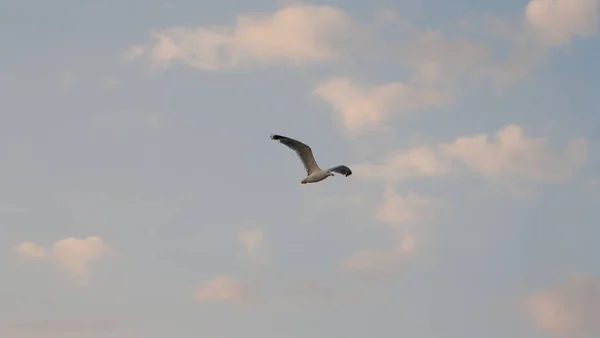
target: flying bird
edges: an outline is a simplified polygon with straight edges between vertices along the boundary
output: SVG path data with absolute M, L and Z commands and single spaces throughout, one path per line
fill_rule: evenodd
M 323 180 L 330 176 L 334 176 L 334 172 L 345 176 L 349 176 L 353 173 L 347 166 L 343 165 L 335 166 L 326 170 L 322 170 L 317 164 L 313 155 L 311 148 L 307 145 L 301 142 L 291 138 L 279 135 L 271 135 L 270 138 L 278 141 L 295 151 L 300 158 L 307 172 L 307 176 L 299 183 L 303 184 L 310 183 L 315 183 Z

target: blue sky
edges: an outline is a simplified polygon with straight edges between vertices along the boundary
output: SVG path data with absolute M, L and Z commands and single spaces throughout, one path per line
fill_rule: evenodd
M 435 0 L 294 2 L 257 0 L 238 3 L 231 1 L 14 2 L 1 4 L 0 39 L 5 47 L 0 55 L 0 159 L 3 173 L 0 183 L 0 270 L 0 336 L 5 337 L 225 338 L 250 337 L 330 337 L 491 338 L 596 337 L 600 332 L 600 279 L 597 200 L 600 194 L 598 89 L 599 79 L 598 0 L 448 1 Z M 300 185 L 306 173 L 294 152 L 268 138 L 273 132 L 309 143 L 321 168 L 345 163 L 354 170 L 351 177 L 334 176 L 316 184 Z

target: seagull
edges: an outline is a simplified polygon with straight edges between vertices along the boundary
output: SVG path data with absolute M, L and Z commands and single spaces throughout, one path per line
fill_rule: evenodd
M 291 138 L 274 134 L 269 137 L 273 140 L 276 140 L 295 151 L 300 158 L 307 172 L 307 176 L 299 183 L 303 184 L 310 183 L 315 183 L 323 180 L 330 176 L 334 176 L 334 172 L 345 176 L 346 177 L 351 175 L 352 171 L 347 166 L 343 165 L 335 166 L 326 170 L 322 170 L 317 164 L 313 155 L 311 148 L 307 145 L 301 142 Z

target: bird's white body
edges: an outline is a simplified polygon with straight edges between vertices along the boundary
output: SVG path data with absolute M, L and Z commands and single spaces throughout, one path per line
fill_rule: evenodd
M 301 181 L 302 184 L 311 183 L 315 183 L 323 180 L 330 176 L 334 176 L 334 174 L 326 171 L 320 170 L 309 175 Z
M 300 158 L 306 170 L 307 176 L 299 183 L 303 184 L 320 182 L 330 176 L 334 176 L 334 172 L 339 173 L 347 177 L 353 173 L 346 165 L 339 165 L 323 171 L 317 164 L 315 160 L 310 147 L 302 142 L 280 135 L 271 135 L 271 139 L 276 140 L 294 150 Z

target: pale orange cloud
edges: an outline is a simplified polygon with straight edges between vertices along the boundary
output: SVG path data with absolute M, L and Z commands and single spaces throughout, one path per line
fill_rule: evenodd
M 357 178 L 395 181 L 419 177 L 439 177 L 456 174 L 467 169 L 486 178 L 504 180 L 559 181 L 569 180 L 587 161 L 589 145 L 585 139 L 580 138 L 572 139 L 560 152 L 551 149 L 547 138 L 534 138 L 526 136 L 522 127 L 516 124 L 511 124 L 497 131 L 494 135 L 482 134 L 458 138 L 453 141 L 435 146 L 417 146 L 411 149 L 394 151 L 385 160 L 378 164 L 369 163 L 353 165 Z
M 125 51 L 125 58 L 131 60 L 146 55 L 150 56 L 155 66 L 163 67 L 174 61 L 181 62 L 195 68 L 206 70 L 225 70 L 240 67 L 251 67 L 267 65 L 278 65 L 297 66 L 309 63 L 337 60 L 340 56 L 338 45 L 351 34 L 354 24 L 352 18 L 343 11 L 333 7 L 305 4 L 299 4 L 283 8 L 271 14 L 247 14 L 237 15 L 235 27 L 201 27 L 193 28 L 175 27 L 154 32 L 155 43 L 151 46 L 136 45 Z
M 250 295 L 248 291 L 242 283 L 230 277 L 222 275 L 218 275 L 211 280 L 200 287 L 194 295 L 194 299 L 199 302 L 210 302 L 217 301 L 235 303 L 244 303 L 250 301 Z
M 545 331 L 563 337 L 587 337 L 587 335 L 600 335 L 600 282 L 596 277 L 588 275 L 578 275 L 570 277 L 564 284 L 556 285 L 530 295 L 523 301 L 523 307 L 535 324 Z
M 44 260 L 49 259 L 48 253 L 45 248 L 33 242 L 22 242 L 16 249 L 20 254 L 29 259 L 34 260 Z
M 99 236 L 91 236 L 89 237 L 80 239 L 71 237 L 57 241 L 53 244 L 52 255 L 68 272 L 80 276 L 84 276 L 87 274 L 89 264 L 101 258 L 112 251 Z
M 588 155 L 588 144 L 586 140 L 580 138 L 571 140 L 562 151 L 551 151 L 546 138 L 530 138 L 525 136 L 523 128 L 516 124 L 511 124 L 496 132 L 493 138 L 485 134 L 459 138 L 452 142 L 441 145 L 441 151 L 448 157 L 459 161 L 474 172 L 487 177 L 505 177 L 529 180 L 550 181 L 560 181 L 570 179 L 579 168 L 586 162 Z
M 24 257 L 33 260 L 51 260 L 58 263 L 67 272 L 72 275 L 83 278 L 87 277 L 89 270 L 89 264 L 102 258 L 114 250 L 106 245 L 101 237 L 95 236 L 90 236 L 85 238 L 77 238 L 71 237 L 59 240 L 54 243 L 50 252 L 43 247 L 33 242 L 23 242 L 15 249 Z
M 432 96 L 438 89 L 430 86 L 446 86 L 455 96 L 460 80 L 466 76 L 470 80 L 490 80 L 502 86 L 531 75 L 548 53 L 548 47 L 565 45 L 574 37 L 593 37 L 597 32 L 598 0 L 531 0 L 523 9 L 524 18 L 495 18 L 493 23 L 487 21 L 464 24 L 470 20 L 461 20 L 459 26 L 472 25 L 471 30 L 484 35 L 484 40 L 475 41 L 464 36 L 452 37 L 440 30 L 417 27 L 393 11 L 381 11 L 375 23 L 360 23 L 340 8 L 324 5 L 296 4 L 281 8 L 273 13 L 237 15 L 234 26 L 184 27 L 173 27 L 152 32 L 153 42 L 148 44 L 136 44 L 124 51 L 123 58 L 129 61 L 146 57 L 156 67 L 165 67 L 174 62 L 180 62 L 191 67 L 204 70 L 229 70 L 237 68 L 276 66 L 296 66 L 352 59 L 356 60 L 373 59 L 409 67 L 413 74 L 393 83 L 380 85 L 375 99 L 385 103 L 368 103 L 375 98 L 369 97 L 353 101 L 367 106 L 359 109 L 340 109 L 341 105 L 352 107 L 348 99 L 338 100 L 336 109 L 344 112 L 342 122 L 349 128 L 361 129 L 358 125 L 380 121 L 386 114 L 387 91 L 397 91 L 402 86 L 401 94 L 409 91 L 422 101 L 422 96 Z M 504 59 L 496 59 L 490 51 L 492 43 L 496 48 L 499 36 L 510 48 Z M 396 29 L 393 39 L 380 32 L 382 21 L 388 29 L 390 24 Z M 392 108 L 402 110 L 403 105 Z

